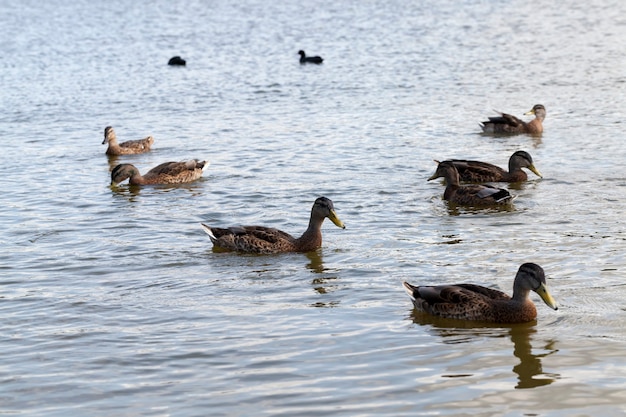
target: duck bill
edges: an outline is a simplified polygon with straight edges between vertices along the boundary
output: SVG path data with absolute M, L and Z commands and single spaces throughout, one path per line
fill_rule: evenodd
M 538 170 L 532 163 L 528 168 L 535 174 L 541 178 L 543 177 L 541 173 Z
M 343 222 L 339 219 L 334 210 L 331 210 L 329 215 L 328 217 L 336 226 L 340 228 L 345 229 L 345 226 Z
M 548 291 L 546 286 L 545 284 L 541 284 L 539 288 L 536 290 L 537 294 L 541 297 L 545 304 L 552 308 L 552 309 L 557 310 L 558 308 L 557 302 L 555 300 Z
M 533 109 L 532 109 L 527 112 L 523 114 L 525 115 L 533 115 L 535 114 L 535 110 Z
M 434 174 L 426 180 L 429 181 L 439 178 L 439 175 L 436 173 Z

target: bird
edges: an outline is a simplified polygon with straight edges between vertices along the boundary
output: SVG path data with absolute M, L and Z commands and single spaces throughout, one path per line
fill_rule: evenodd
M 104 139 L 102 144 L 108 144 L 108 147 L 106 151 L 106 155 L 112 156 L 144 153 L 150 151 L 151 147 L 154 142 L 154 138 L 151 136 L 138 140 L 132 140 L 120 143 L 118 143 L 115 132 L 111 126 L 107 126 L 104 131 Z
M 537 104 L 529 111 L 523 114 L 528 115 L 535 115 L 535 118 L 529 122 L 525 122 L 512 115 L 504 113 L 500 113 L 500 116 L 494 117 L 488 117 L 488 121 L 481 122 L 481 127 L 483 132 L 493 134 L 510 134 L 527 133 L 536 135 L 543 133 L 543 127 L 542 123 L 546 116 L 546 110 L 544 106 L 540 104 Z
M 300 64 L 312 63 L 316 64 L 320 64 L 323 62 L 323 58 L 316 56 L 307 57 L 304 51 L 300 50 L 298 53 L 300 56 L 300 61 L 299 59 Z
M 436 172 L 427 181 L 433 180 L 440 177 L 444 177 L 447 185 L 443 196 L 444 200 L 461 205 L 474 206 L 499 206 L 511 204 L 515 197 L 507 190 L 491 186 L 486 184 L 474 184 L 460 185 L 459 173 L 452 161 L 443 161 L 438 164 Z
M 501 323 L 522 323 L 535 320 L 537 315 L 536 307 L 529 297 L 530 290 L 537 293 L 545 303 L 554 310 L 558 310 L 557 303 L 548 290 L 545 279 L 545 273 L 542 267 L 534 263 L 524 263 L 519 268 L 514 280 L 512 297 L 498 290 L 474 284 L 463 284 L 428 286 L 415 286 L 407 282 L 403 282 L 404 289 L 411 298 L 416 310 L 436 316 L 455 319 Z
M 186 61 L 179 56 L 174 56 L 168 61 L 168 65 L 175 66 L 186 66 Z
M 203 161 L 196 159 L 177 162 L 165 162 L 155 167 L 142 176 L 139 171 L 134 165 L 125 163 L 117 165 L 111 172 L 111 185 L 115 186 L 127 179 L 130 185 L 167 184 L 175 184 L 192 182 L 198 179 L 202 176 L 203 172 L 209 165 L 209 161 Z
M 538 171 L 533 162 L 531 155 L 525 151 L 517 151 L 509 157 L 508 171 L 489 163 L 479 161 L 454 159 L 443 161 L 452 163 L 459 173 L 460 181 L 476 183 L 491 182 L 520 182 L 525 181 L 529 178 L 526 173 L 522 168 L 527 168 L 541 178 L 542 174 Z M 439 161 L 434 161 L 439 164 Z
M 202 228 L 209 236 L 216 251 L 233 251 L 245 253 L 268 254 L 291 252 L 311 252 L 321 247 L 322 241 L 321 225 L 327 217 L 338 227 L 345 229 L 345 225 L 336 214 L 333 203 L 330 199 L 322 196 L 316 199 L 312 207 L 308 228 L 299 238 L 294 237 L 287 233 L 274 228 L 259 226 L 236 226 L 225 228 L 217 228 L 201 223 Z

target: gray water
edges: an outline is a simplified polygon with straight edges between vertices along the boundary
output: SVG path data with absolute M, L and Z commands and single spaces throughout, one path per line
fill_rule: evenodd
M 137 1 L 26 1 L 0 3 L 0 131 L 3 184 L 1 195 L 0 308 L 0 414 L 39 416 L 256 416 L 260 415 L 405 416 L 617 416 L 626 413 L 625 212 L 626 4 L 622 1 L 555 2 L 451 1 L 315 1 L 307 2 Z M 415 313 L 401 285 L 473 282 L 510 292 L 515 271 L 523 261 L 541 264 L 560 309 L 553 312 L 533 294 L 539 312 L 536 322 L 515 326 L 494 326 L 437 320 Z M 544 175 L 510 187 L 518 196 L 511 210 L 474 210 L 449 207 L 442 199 L 442 182 L 426 180 L 435 170 L 433 159 L 472 158 L 505 166 L 511 153 L 527 149 Z M 313 200 L 322 194 L 332 199 L 345 231 L 325 222 L 323 247 L 315 253 L 260 256 L 215 253 L 199 222 L 215 225 L 258 224 L 276 227 L 297 235 L 305 229 Z M 131 161 L 143 172 L 163 161 L 206 157 L 212 162 L 203 179 L 189 185 L 109 188 L 111 166 Z M 498 110 L 520 115 L 539 102 L 548 109 L 543 136 L 490 137 L 481 134 L 478 122 Z M 108 161 L 101 143 L 106 125 L 113 125 L 120 141 L 155 136 L 153 152 Z M 325 57 L 323 66 L 300 66 L 297 50 Z M 165 65 L 176 54 L 188 60 L 184 69 Z

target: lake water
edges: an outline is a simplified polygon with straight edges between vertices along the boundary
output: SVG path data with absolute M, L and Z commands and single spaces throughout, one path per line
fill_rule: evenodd
M 0 414 L 39 416 L 417 416 L 618 416 L 626 414 L 626 261 L 624 120 L 626 116 L 626 3 L 622 1 L 507 2 L 501 1 L 314 1 L 308 2 L 140 1 L 28 0 L 0 3 L 0 129 L 2 180 L 0 310 L 2 317 L 0 373 Z M 561 307 L 555 313 L 532 294 L 538 309 L 538 321 L 518 326 L 492 326 L 434 319 L 415 313 L 400 283 L 426 284 L 472 282 L 511 292 L 514 274 L 523 261 L 543 265 L 549 288 Z M 510 186 L 518 196 L 511 211 L 448 208 L 440 181 L 425 181 L 435 170 L 433 159 L 472 158 L 506 166 L 511 153 L 527 149 L 545 178 Z M 277 227 L 297 235 L 304 231 L 313 201 L 322 194 L 332 199 L 346 230 L 325 222 L 323 247 L 315 253 L 260 256 L 215 253 L 198 223 L 216 225 L 259 224 Z M 132 162 L 143 172 L 163 161 L 206 157 L 212 162 L 203 179 L 189 185 L 110 189 L 110 168 L 118 162 Z M 478 122 L 500 110 L 520 116 L 538 102 L 548 108 L 542 136 L 491 137 L 481 134 Z M 113 125 L 120 141 L 155 136 L 153 152 L 108 161 L 101 141 L 105 126 Z M 323 65 L 298 65 L 298 49 L 326 58 Z M 178 54 L 187 60 L 187 67 L 168 67 L 168 59 Z

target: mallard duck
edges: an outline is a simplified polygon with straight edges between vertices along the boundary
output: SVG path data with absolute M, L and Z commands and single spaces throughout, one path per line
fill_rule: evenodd
M 302 64 L 309 63 L 320 64 L 323 62 L 323 58 L 316 56 L 307 57 L 304 51 L 301 49 L 298 53 L 300 56 L 300 61 L 298 61 Z
M 547 290 L 544 269 L 535 263 L 524 263 L 520 267 L 514 280 L 512 297 L 501 291 L 472 284 L 463 284 L 432 286 L 414 286 L 406 282 L 403 283 L 405 290 L 411 298 L 416 309 L 429 314 L 446 318 L 504 323 L 520 323 L 532 321 L 538 316 L 535 306 L 529 297 L 529 291 L 535 291 L 549 307 L 558 310 L 557 303 Z
M 493 134 L 515 134 L 519 133 L 540 134 L 543 132 L 543 128 L 542 123 L 546 116 L 546 110 L 544 106 L 540 104 L 537 104 L 529 111 L 524 114 L 529 115 L 534 114 L 536 118 L 529 122 L 525 122 L 512 115 L 504 113 L 497 117 L 488 117 L 489 120 L 481 123 L 481 125 L 483 132 Z
M 517 151 L 509 158 L 508 171 L 489 163 L 479 161 L 451 159 L 443 162 L 451 162 L 455 167 L 459 174 L 460 181 L 477 183 L 488 182 L 517 182 L 526 181 L 528 177 L 526 173 L 522 168 L 527 168 L 540 177 L 542 177 L 541 173 L 537 170 L 533 163 L 531 155 L 524 151 Z
M 456 204 L 472 206 L 489 206 L 510 204 L 514 198 L 508 190 L 494 187 L 490 185 L 482 184 L 476 184 L 460 185 L 459 173 L 452 161 L 444 161 L 439 163 L 436 172 L 427 180 L 429 181 L 440 177 L 444 177 L 447 185 L 443 197 L 446 200 Z
M 329 218 L 336 226 L 345 229 L 345 225 L 338 217 L 335 212 L 333 202 L 325 197 L 320 197 L 315 200 L 312 209 L 308 227 L 301 237 L 296 238 L 287 233 L 274 228 L 258 226 L 237 226 L 226 228 L 217 228 L 201 223 L 204 230 L 209 236 L 215 248 L 220 250 L 265 254 L 288 252 L 309 252 L 318 249 L 322 243 L 321 227 L 325 218 Z
M 209 165 L 209 161 L 191 160 L 178 162 L 167 162 L 159 165 L 152 169 L 142 176 L 137 168 L 131 164 L 119 164 L 111 171 L 111 185 L 116 185 L 129 178 L 129 184 L 134 185 L 161 184 L 175 184 L 191 182 L 200 178 L 203 172 Z
M 104 139 L 102 144 L 109 144 L 105 154 L 113 156 L 117 155 L 138 154 L 148 152 L 154 142 L 154 138 L 151 136 L 138 140 L 133 140 L 124 142 L 118 144 L 115 132 L 111 126 L 107 126 L 104 131 Z
M 179 56 L 174 56 L 168 61 L 168 65 L 175 66 L 186 66 L 186 61 Z

